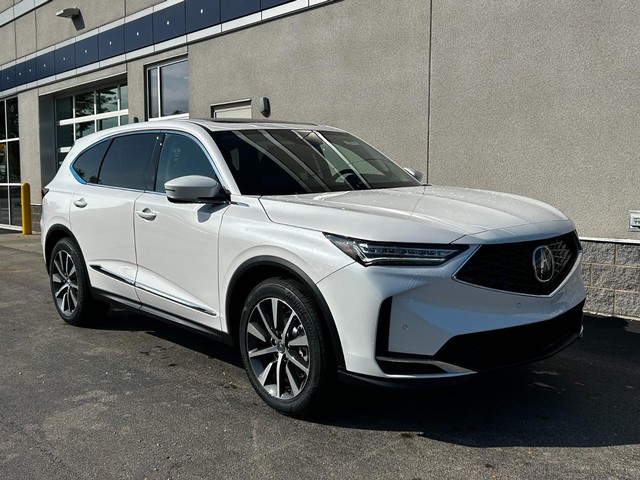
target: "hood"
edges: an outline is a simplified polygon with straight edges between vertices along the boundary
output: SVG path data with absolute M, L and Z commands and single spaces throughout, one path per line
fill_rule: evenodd
M 508 241 L 521 241 L 566 233 L 573 230 L 573 225 L 562 213 L 546 204 L 533 199 L 502 193 L 451 187 L 423 186 L 404 188 L 278 196 L 263 196 L 260 200 L 269 218 L 274 222 L 360 239 L 395 242 L 422 243 L 493 243 Z

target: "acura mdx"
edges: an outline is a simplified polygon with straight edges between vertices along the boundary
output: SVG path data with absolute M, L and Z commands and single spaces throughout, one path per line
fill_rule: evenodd
M 311 411 L 331 393 L 334 380 L 349 380 L 388 386 L 409 385 L 468 377 L 477 373 L 545 358 L 563 349 L 581 334 L 585 292 L 580 273 L 581 247 L 572 222 L 559 211 L 539 201 L 509 194 L 429 185 L 358 138 L 340 129 L 312 124 L 199 120 L 173 120 L 132 124 L 107 130 L 77 140 L 54 178 L 43 191 L 42 244 L 54 302 L 60 316 L 71 325 L 86 325 L 104 316 L 110 305 L 117 305 L 215 337 L 239 348 L 251 384 L 266 403 L 285 414 L 302 415 Z

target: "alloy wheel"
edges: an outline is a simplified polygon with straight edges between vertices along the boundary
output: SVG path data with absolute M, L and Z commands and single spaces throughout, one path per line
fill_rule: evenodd
M 278 298 L 271 297 L 262 300 L 254 307 L 249 317 L 246 333 L 247 351 L 250 365 L 259 383 L 270 395 L 279 399 L 289 399 L 297 397 L 305 386 L 309 377 L 310 363 L 309 344 L 304 327 L 297 313 L 285 302 Z
M 52 272 L 51 276 L 55 301 L 56 301 L 59 311 L 66 316 L 72 316 L 77 308 L 79 294 L 77 272 L 75 264 L 70 254 L 64 250 L 57 251 L 57 253 L 52 264 Z

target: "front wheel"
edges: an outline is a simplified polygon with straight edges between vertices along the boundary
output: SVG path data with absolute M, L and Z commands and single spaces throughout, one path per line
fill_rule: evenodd
M 274 409 L 291 416 L 303 416 L 315 410 L 325 396 L 331 381 L 329 346 L 323 331 L 322 317 L 316 303 L 305 287 L 296 281 L 280 278 L 272 278 L 259 283 L 247 297 L 241 319 L 239 340 L 243 362 L 251 384 L 263 400 Z
M 91 295 L 88 277 L 85 266 L 79 247 L 70 238 L 63 238 L 54 246 L 51 256 L 49 270 L 51 291 L 56 308 L 63 320 L 71 325 L 80 326 L 86 325 L 103 317 L 107 311 L 110 305 L 94 300 Z

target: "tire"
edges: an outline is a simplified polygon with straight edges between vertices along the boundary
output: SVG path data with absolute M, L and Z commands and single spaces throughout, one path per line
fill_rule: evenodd
M 49 268 L 49 274 L 51 290 L 55 306 L 61 318 L 69 324 L 76 326 L 86 326 L 103 318 L 109 309 L 109 304 L 97 301 L 92 296 L 86 267 L 79 248 L 71 238 L 62 238 L 54 247 L 51 254 Z
M 260 397 L 271 407 L 284 414 L 299 417 L 312 413 L 322 402 L 330 388 L 333 375 L 330 359 L 330 347 L 323 329 L 322 316 L 316 303 L 306 288 L 296 281 L 282 278 L 272 278 L 259 283 L 248 296 L 242 312 L 239 335 L 239 342 L 243 361 L 249 380 Z

